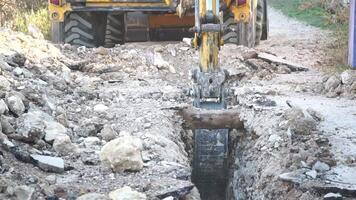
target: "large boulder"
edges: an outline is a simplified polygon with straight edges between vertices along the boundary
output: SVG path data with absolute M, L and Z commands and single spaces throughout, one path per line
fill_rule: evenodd
M 24 140 L 31 141 L 35 141 L 44 137 L 44 130 L 46 126 L 46 121 L 51 119 L 51 117 L 47 114 L 39 110 L 33 110 L 29 112 L 22 115 L 17 121 L 17 132 L 20 133 Z
M 106 144 L 104 146 L 101 150 L 100 154 L 100 158 L 103 164 L 108 167 L 112 168 L 113 171 L 118 172 L 127 171 L 125 170 L 134 171 L 140 171 L 143 167 L 143 162 L 141 153 L 142 149 L 142 142 L 139 138 L 131 136 L 123 136 L 110 141 Z
M 124 187 L 116 190 L 115 190 L 109 193 L 109 198 L 112 200 L 146 200 L 147 198 L 145 194 L 138 192 L 127 186 Z

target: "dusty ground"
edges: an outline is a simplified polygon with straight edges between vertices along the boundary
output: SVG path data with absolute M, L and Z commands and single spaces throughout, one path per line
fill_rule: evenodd
M 2 122 L 1 151 L 4 155 L 1 159 L 0 199 L 26 199 L 26 194 L 31 194 L 32 199 L 75 199 L 83 194 L 93 192 L 108 195 L 110 191 L 126 186 L 147 195 L 147 199 L 161 199 L 171 196 L 178 199 L 198 199 L 197 194 L 191 191 L 194 185 L 190 182 L 191 132 L 183 129 L 181 125 L 182 121 L 173 108 L 188 105 L 192 102 L 183 92 L 190 86 L 189 70 L 197 66 L 198 54 L 184 42 L 144 43 L 132 43 L 109 49 L 100 48 L 94 49 L 78 48 L 67 45 L 56 45 L 4 29 L 0 29 L 0 79 L 0 98 L 11 107 L 11 96 L 17 96 L 24 104 L 24 109 L 17 109 L 12 106 L 9 111 L 0 112 Z M 245 130 L 232 130 L 234 147 L 231 151 L 231 175 L 228 191 L 230 199 L 321 199 L 329 192 L 340 193 L 348 198 L 355 198 L 356 184 L 355 169 L 356 151 L 354 134 L 356 130 L 356 107 L 353 99 L 355 95 L 351 82 L 347 87 L 338 74 L 334 79 L 316 70 L 329 60 L 323 50 L 328 46 L 328 33 L 288 18 L 271 9 L 270 39 L 256 48 L 257 52 L 268 52 L 302 65 L 310 69 L 305 72 L 294 71 L 289 67 L 245 56 L 256 50 L 227 45 L 221 50 L 221 65 L 233 75 L 231 85 L 235 90 L 233 109 L 238 109 L 245 124 Z M 126 137 L 127 135 L 140 140 L 142 144 L 140 151 L 144 167 L 137 171 L 114 172 L 100 162 L 99 153 L 103 146 L 114 138 Z M 57 156 L 65 161 L 64 173 L 47 173 L 22 158 L 29 153 Z M 61 123 L 65 128 L 64 134 L 70 137 L 70 143 L 58 145 L 44 140 L 50 123 Z M 11 153 L 6 137 L 20 150 Z M 45 116 L 35 123 L 28 119 L 35 115 Z M 37 127 L 34 136 L 25 134 L 33 126 Z M 110 132 L 113 138 L 104 138 L 104 133 Z M 24 190 L 20 185 L 28 185 Z M 15 158 L 19 153 L 24 156 Z M 37 126 L 44 121 L 44 126 Z

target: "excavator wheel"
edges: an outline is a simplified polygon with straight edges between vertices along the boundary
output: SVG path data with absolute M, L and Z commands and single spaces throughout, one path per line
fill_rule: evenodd
M 113 47 L 117 44 L 124 44 L 125 42 L 125 35 L 126 31 L 125 22 L 126 17 L 125 14 L 122 13 L 118 14 L 113 14 L 109 13 L 107 16 L 106 30 L 105 33 L 105 47 L 109 47 L 107 48 Z
M 256 17 L 255 28 L 255 44 L 258 45 L 260 43 L 263 31 L 264 13 L 264 0 L 258 0 L 257 3 Z
M 107 13 L 101 12 L 72 12 L 66 15 L 64 22 L 56 23 L 52 23 L 52 41 L 56 43 L 67 43 L 78 46 L 95 47 L 106 45 L 105 41 L 109 44 L 120 42 L 117 40 L 108 40 L 111 39 L 116 39 L 116 37 L 112 37 L 115 30 L 117 29 L 116 24 L 112 19 L 112 17 L 108 18 Z M 107 22 L 109 23 L 107 27 Z M 121 25 L 118 27 L 122 27 Z
M 227 31 L 223 36 L 224 42 L 226 43 L 230 43 L 238 45 L 241 45 L 249 47 L 254 47 L 255 45 L 255 34 L 256 32 L 255 27 L 256 15 L 254 15 L 249 23 L 236 23 L 234 19 L 234 17 L 232 13 L 227 13 L 225 18 L 224 16 L 224 25 L 234 29 L 236 31 L 230 31 L 232 30 Z

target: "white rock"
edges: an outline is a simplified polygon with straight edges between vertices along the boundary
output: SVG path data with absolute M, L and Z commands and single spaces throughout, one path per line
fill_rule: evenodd
M 329 170 L 330 170 L 330 166 L 327 164 L 323 162 L 318 161 L 314 164 L 313 169 L 316 170 L 318 172 L 325 172 Z
M 77 146 L 71 142 L 70 137 L 67 135 L 63 136 L 57 137 L 56 138 L 53 143 L 53 147 L 56 152 L 61 154 L 62 155 L 67 155 L 72 153 L 76 153 L 77 151 Z
M 29 24 L 28 26 L 28 30 L 29 36 L 30 34 L 33 38 L 38 39 L 44 39 L 44 37 L 41 31 L 37 26 L 33 24 Z
M 108 107 L 103 104 L 98 104 L 94 106 L 94 111 L 98 113 L 105 113 L 108 109 Z
M 24 113 L 25 109 L 25 107 L 22 100 L 19 96 L 15 95 L 11 95 L 13 96 L 9 96 L 6 100 L 9 110 L 13 112 L 14 113 L 19 116 Z
M 16 67 L 13 71 L 14 75 L 19 76 L 23 74 L 23 69 L 19 67 Z
M 62 124 L 54 121 L 50 121 L 52 122 L 46 123 L 46 127 L 44 131 L 45 131 L 45 138 L 44 138 L 46 142 L 52 142 L 57 138 L 55 137 L 66 136 L 67 130 Z
M 356 71 L 354 70 L 348 70 L 344 71 L 343 73 L 341 73 L 340 77 L 341 75 L 341 80 L 344 85 L 352 85 L 355 81 L 356 83 Z
M 311 170 L 305 173 L 305 174 L 310 177 L 314 179 L 317 177 L 317 172 L 315 170 Z
M 183 40 L 182 41 L 186 44 L 190 46 L 191 46 L 192 38 L 183 38 Z
M 271 142 L 273 145 L 276 141 L 277 142 L 281 141 L 281 137 L 275 134 L 271 134 L 273 135 L 270 135 L 269 140 L 268 138 L 269 142 Z
M 327 193 L 326 196 L 325 194 L 323 199 L 326 200 L 334 200 L 341 199 L 339 200 L 343 199 L 343 197 L 340 193 Z
M 108 200 L 108 197 L 107 197 L 103 194 L 96 193 L 92 192 L 94 193 L 89 193 L 82 195 L 81 196 L 76 199 L 78 200 Z
M 9 81 L 3 76 L 0 75 L 0 92 L 1 90 L 8 91 L 10 90 L 10 85 L 11 85 Z
M 170 196 L 163 199 L 164 200 L 174 200 L 174 197 Z
M 14 195 L 16 196 L 16 200 L 31 200 L 34 192 L 35 191 L 34 188 L 24 185 L 20 186 L 16 186 L 14 190 Z
M 100 154 L 100 158 L 103 164 L 108 167 L 112 168 L 116 172 L 121 172 L 126 170 L 135 171 L 140 171 L 143 167 L 143 162 L 141 153 L 142 149 L 142 141 L 138 138 L 131 136 L 120 137 L 112 140 L 106 144 L 104 146 L 101 150 Z
M 2 99 L 0 99 L 0 115 L 1 115 L 9 111 L 9 110 L 4 100 Z
M 168 68 L 170 64 L 168 62 L 164 60 L 161 54 L 157 52 L 155 52 L 154 55 L 153 64 L 159 69 L 161 69 Z
M 146 200 L 147 198 L 145 194 L 138 192 L 134 190 L 127 186 L 124 187 L 116 190 L 115 190 L 109 193 L 109 198 L 112 200 Z
M 93 148 L 92 147 L 100 145 L 101 143 L 100 139 L 97 137 L 89 137 L 85 138 L 83 142 L 85 146 L 85 147 L 89 148 Z

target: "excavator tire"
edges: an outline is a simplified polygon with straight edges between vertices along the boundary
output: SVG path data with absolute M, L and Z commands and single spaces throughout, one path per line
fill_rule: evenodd
M 236 23 L 235 21 L 232 13 L 227 13 L 226 17 L 224 17 L 224 25 L 228 26 L 228 27 L 233 29 L 234 31 L 229 30 L 224 33 L 223 38 L 224 42 L 226 43 L 230 43 L 238 45 L 242 45 L 248 47 L 254 47 L 255 45 L 255 41 L 256 37 L 255 34 L 256 32 L 255 27 L 256 15 L 254 15 L 249 23 Z
M 59 43 L 63 42 L 78 46 L 94 47 L 101 46 L 104 44 L 106 24 L 106 13 L 98 12 L 70 12 L 65 18 L 64 23 L 52 23 L 52 41 Z
M 264 0 L 258 0 L 257 3 L 256 17 L 255 28 L 255 44 L 258 45 L 260 43 L 263 31 L 264 13 Z
M 121 13 L 122 14 L 113 14 L 109 13 L 107 16 L 106 30 L 105 33 L 105 47 L 109 47 L 107 48 L 113 47 L 117 44 L 124 44 L 125 42 L 125 32 L 126 34 L 125 21 L 126 17 L 125 14 Z

